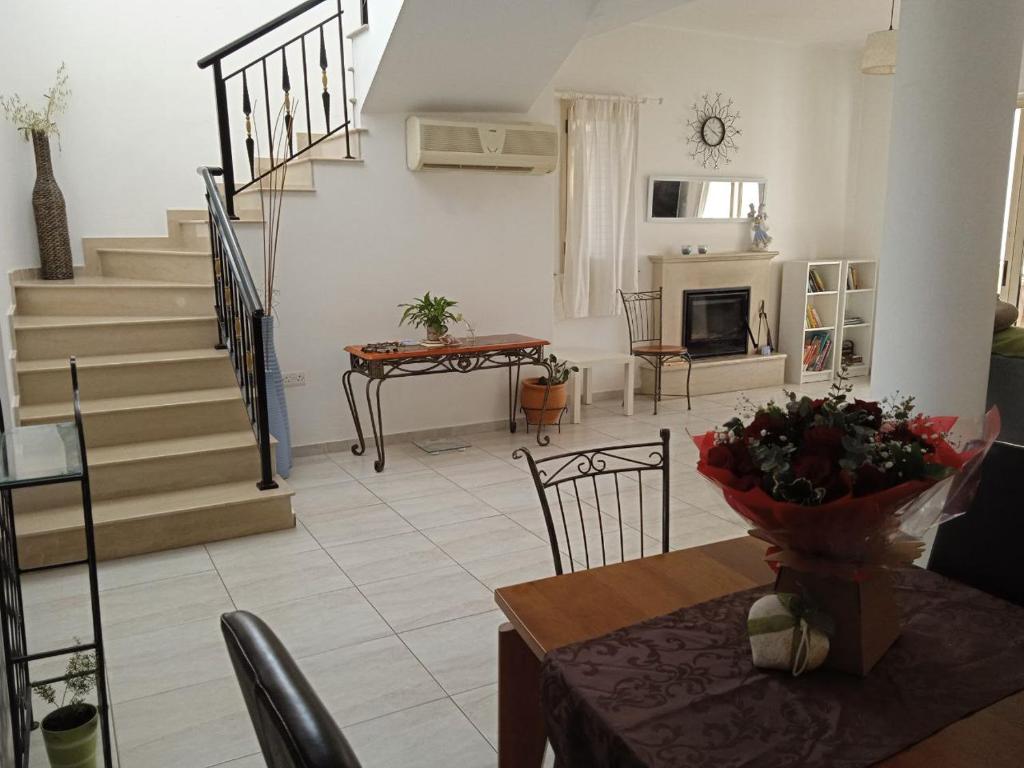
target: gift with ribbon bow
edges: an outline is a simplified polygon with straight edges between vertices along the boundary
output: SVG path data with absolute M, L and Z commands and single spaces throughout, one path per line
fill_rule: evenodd
M 833 630 L 831 618 L 817 609 L 807 598 L 793 593 L 777 593 L 762 597 L 754 603 L 749 611 L 747 624 L 754 666 L 765 669 L 789 670 L 794 676 L 817 669 L 824 663 L 830 648 L 829 636 Z

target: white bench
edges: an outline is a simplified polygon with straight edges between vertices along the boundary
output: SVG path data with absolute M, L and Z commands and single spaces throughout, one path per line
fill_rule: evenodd
M 606 364 L 617 364 L 623 366 L 623 404 L 625 416 L 633 416 L 634 394 L 635 358 L 629 353 L 594 348 L 572 347 L 550 347 L 547 353 L 554 354 L 559 360 L 579 368 L 579 372 L 570 374 L 570 390 L 569 407 L 571 423 L 576 424 L 581 423 L 581 403 L 592 404 L 592 369 L 595 365 Z

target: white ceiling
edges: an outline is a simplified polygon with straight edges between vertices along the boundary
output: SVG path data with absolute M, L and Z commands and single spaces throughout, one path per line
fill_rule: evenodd
M 691 0 L 672 9 L 647 18 L 642 23 L 672 28 L 685 29 L 801 44 L 821 44 L 847 47 L 861 45 L 869 32 L 888 28 L 891 0 Z M 899 6 L 896 2 L 896 24 L 898 28 Z

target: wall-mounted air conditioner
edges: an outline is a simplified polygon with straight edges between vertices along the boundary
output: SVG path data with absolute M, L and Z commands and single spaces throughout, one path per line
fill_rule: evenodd
M 540 174 L 552 172 L 556 167 L 559 149 L 559 138 L 555 126 L 532 123 L 491 123 L 430 117 L 412 116 L 407 119 L 407 162 L 410 170 L 455 168 Z

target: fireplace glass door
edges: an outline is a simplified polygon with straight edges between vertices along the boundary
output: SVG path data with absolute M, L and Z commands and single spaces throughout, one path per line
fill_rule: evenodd
M 727 289 L 689 290 L 683 292 L 683 342 L 692 357 L 698 358 L 742 354 L 747 354 L 750 288 L 728 288 Z

